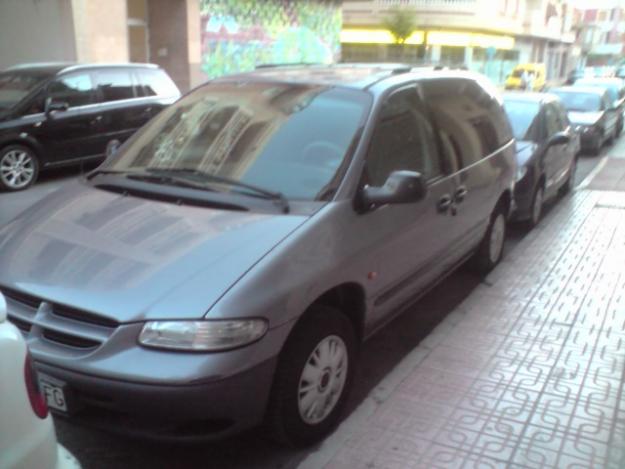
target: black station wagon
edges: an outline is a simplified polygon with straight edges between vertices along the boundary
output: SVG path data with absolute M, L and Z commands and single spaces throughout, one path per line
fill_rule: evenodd
M 72 165 L 85 160 L 100 160 L 161 110 L 180 96 L 179 90 L 166 73 L 156 66 L 147 64 L 110 65 L 31 64 L 14 67 L 0 73 L 0 190 L 14 191 L 27 188 L 36 181 L 40 170 L 57 166 Z

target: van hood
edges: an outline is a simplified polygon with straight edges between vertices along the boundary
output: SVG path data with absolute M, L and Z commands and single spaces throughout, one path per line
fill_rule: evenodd
M 11 288 L 50 301 L 85 310 L 121 322 L 130 322 L 151 319 L 186 319 L 203 317 L 215 302 L 264 256 L 306 220 L 308 216 L 231 211 L 201 207 L 184 206 L 112 193 L 75 182 L 36 205 L 12 222 L 0 229 L 0 287 Z
M 593 125 L 602 117 L 602 112 L 584 112 L 570 111 L 568 113 L 568 117 L 571 123 L 579 125 Z

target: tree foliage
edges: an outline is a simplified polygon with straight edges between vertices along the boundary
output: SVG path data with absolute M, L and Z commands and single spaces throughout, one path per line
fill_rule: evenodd
M 404 44 L 407 38 L 408 39 L 417 27 L 417 23 L 416 12 L 412 10 L 395 7 L 391 9 L 389 14 L 384 23 L 385 28 L 392 34 L 397 44 Z

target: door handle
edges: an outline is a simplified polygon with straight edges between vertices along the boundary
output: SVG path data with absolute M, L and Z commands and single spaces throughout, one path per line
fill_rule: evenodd
M 445 194 L 439 200 L 437 204 L 437 208 L 440 213 L 444 213 L 448 211 L 450 208 L 453 202 L 452 198 L 449 195 Z
M 463 201 L 468 193 L 468 191 L 465 186 L 462 186 L 458 187 L 455 193 L 454 200 L 455 202 L 459 203 Z
M 97 115 L 92 119 L 90 123 L 93 125 L 95 125 L 101 122 L 103 118 L 103 116 L 101 115 Z

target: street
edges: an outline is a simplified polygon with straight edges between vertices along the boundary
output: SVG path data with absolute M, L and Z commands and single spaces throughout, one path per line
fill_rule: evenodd
M 292 450 L 281 448 L 264 438 L 261 431 L 255 430 L 227 441 L 199 445 L 175 446 L 133 440 L 85 428 L 57 419 L 57 431 L 59 440 L 79 458 L 85 468 L 159 467 L 264 468 L 293 468 L 316 450 Z M 468 297 L 480 283 L 479 278 L 462 270 L 453 275 L 384 329 L 365 345 L 349 407 L 348 414 L 358 407 L 379 383 L 459 304 Z M 79 170 L 53 172 L 43 176 L 40 182 L 26 192 L 0 195 L 0 227 L 36 201 L 43 198 L 80 174 Z M 612 156 L 625 155 L 625 138 L 620 138 L 613 147 L 605 148 L 599 157 L 581 155 L 575 185 L 580 184 L 606 155 Z M 513 229 L 506 247 L 509 256 L 525 235 L 521 229 Z M 550 208 L 545 211 L 548 217 Z

